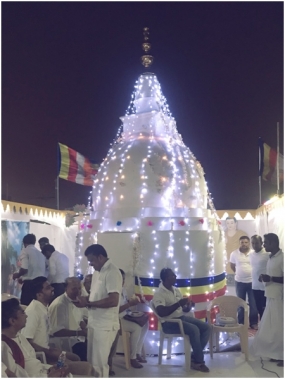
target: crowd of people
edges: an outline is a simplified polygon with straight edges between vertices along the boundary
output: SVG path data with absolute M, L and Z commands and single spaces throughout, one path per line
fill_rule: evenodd
M 13 377 L 64 377 L 73 375 L 105 377 L 114 376 L 113 361 L 121 328 L 130 334 L 130 363 L 133 368 L 139 369 L 147 362 L 142 353 L 143 344 L 149 327 L 148 321 L 140 325 L 127 316 L 127 311 L 141 301 L 135 296 L 128 298 L 124 287 L 125 279 L 125 272 L 115 266 L 109 258 L 104 247 L 98 244 L 93 244 L 86 249 L 85 256 L 95 271 L 92 275 L 86 275 L 82 284 L 79 277 L 69 277 L 68 258 L 56 250 L 45 236 L 39 240 L 40 250 L 35 247 L 36 237 L 32 234 L 27 234 L 23 240 L 24 247 L 20 256 L 21 267 L 18 273 L 14 273 L 13 279 L 22 282 L 22 292 L 20 300 L 13 298 L 2 301 L 2 376 Z M 240 236 L 240 248 L 231 253 L 230 262 L 235 275 L 237 296 L 249 301 L 250 313 L 250 327 L 258 329 L 258 316 L 261 320 L 252 348 L 252 353 L 258 356 L 269 357 L 279 365 L 283 365 L 283 253 L 280 249 L 277 235 L 270 233 L 265 235 L 263 244 L 261 237 L 256 235 L 251 238 L 252 250 L 248 236 Z M 179 289 L 175 287 L 176 275 L 170 268 L 163 268 L 160 274 L 161 284 L 154 294 L 152 302 L 157 314 L 161 319 L 163 332 L 170 334 L 178 334 L 177 324 L 167 320 L 174 318 L 181 319 L 185 333 L 189 338 L 192 347 L 191 360 L 192 369 L 209 373 L 209 369 L 205 364 L 203 351 L 209 340 L 211 329 L 208 323 L 189 316 L 189 312 L 194 305 L 190 298 L 183 297 Z M 65 365 L 58 367 L 57 362 L 62 353 L 62 342 L 68 342 Z M 44 352 L 47 364 L 41 363 L 36 356 L 36 352 Z M 238 314 L 239 323 L 244 323 L 244 313 L 239 309 Z
M 284 255 L 279 246 L 279 239 L 277 235 L 273 233 L 264 234 L 264 243 L 261 236 L 257 235 L 252 236 L 251 240 L 246 236 L 240 236 L 239 241 L 240 247 L 232 252 L 230 256 L 230 265 L 235 274 L 235 279 L 236 295 L 249 303 L 249 322 L 250 328 L 257 330 L 253 343 L 250 348 L 251 353 L 255 356 L 269 358 L 273 361 L 276 361 L 278 366 L 283 366 L 284 358 L 283 338 L 284 316 L 284 302 L 283 298 L 284 294 Z M 238 323 L 244 324 L 244 308 L 241 307 L 238 311 Z M 258 318 L 260 322 L 258 327 Z M 252 250 L 250 247 L 251 242 Z

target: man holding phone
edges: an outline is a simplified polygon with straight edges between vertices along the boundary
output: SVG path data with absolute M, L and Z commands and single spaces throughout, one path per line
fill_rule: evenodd
M 167 322 L 167 319 L 180 318 L 182 321 L 184 331 L 189 337 L 193 352 L 191 356 L 191 368 L 203 372 L 209 372 L 209 368 L 205 364 L 203 350 L 208 342 L 210 335 L 211 329 L 210 325 L 193 317 L 182 314 L 190 311 L 194 304 L 189 297 L 183 298 L 179 289 L 174 286 L 176 279 L 175 273 L 169 268 L 163 268 L 160 273 L 161 282 L 158 289 L 155 293 L 152 301 L 156 309 L 157 314 L 162 318 L 161 322 L 164 333 L 171 334 L 175 334 L 179 333 L 179 326 L 175 323 Z

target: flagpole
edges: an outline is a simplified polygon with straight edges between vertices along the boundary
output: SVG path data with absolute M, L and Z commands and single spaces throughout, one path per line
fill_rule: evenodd
M 277 195 L 279 196 L 280 189 L 279 186 L 279 122 L 277 122 L 277 160 L 276 164 L 277 172 Z
M 262 175 L 261 170 L 262 172 L 261 163 L 261 158 L 262 160 L 261 153 L 261 144 L 262 142 L 260 136 L 259 138 L 259 205 L 260 207 L 262 203 L 261 202 L 261 183 Z
M 57 205 L 57 210 L 59 210 L 59 176 L 57 176 L 57 178 L 55 182 L 56 197 Z

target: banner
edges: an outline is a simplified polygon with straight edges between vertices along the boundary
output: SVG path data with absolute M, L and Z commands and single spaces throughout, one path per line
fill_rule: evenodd
M 259 176 L 266 181 L 273 183 L 273 184 L 277 182 L 277 152 L 268 145 L 259 137 Z M 283 155 L 279 154 L 279 178 L 281 182 L 284 178 L 284 159 Z
M 92 186 L 93 184 L 94 178 L 98 171 L 99 164 L 94 164 L 88 159 L 79 153 L 63 144 L 59 143 L 58 146 L 58 176 L 63 179 L 87 186 Z

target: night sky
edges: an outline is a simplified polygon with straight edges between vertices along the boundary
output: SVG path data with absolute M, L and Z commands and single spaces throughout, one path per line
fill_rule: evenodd
M 258 137 L 262 137 L 272 147 L 276 148 L 276 122 L 280 122 L 280 150 L 283 154 L 283 2 L 178 2 L 174 3 L 126 2 L 2 2 L 2 198 L 9 196 L 12 201 L 56 208 L 55 190 L 57 142 L 61 142 L 93 160 L 100 162 L 104 159 L 121 123 L 119 117 L 124 115 L 129 103 L 135 82 L 144 69 L 140 62 L 143 27 L 149 27 L 154 61 L 151 71 L 156 74 L 185 143 L 201 163 L 217 209 L 257 208 L 258 204 Z M 71 208 L 76 204 L 86 203 L 90 188 L 60 179 L 60 209 Z M 263 181 L 263 201 L 276 192 L 276 186 Z

